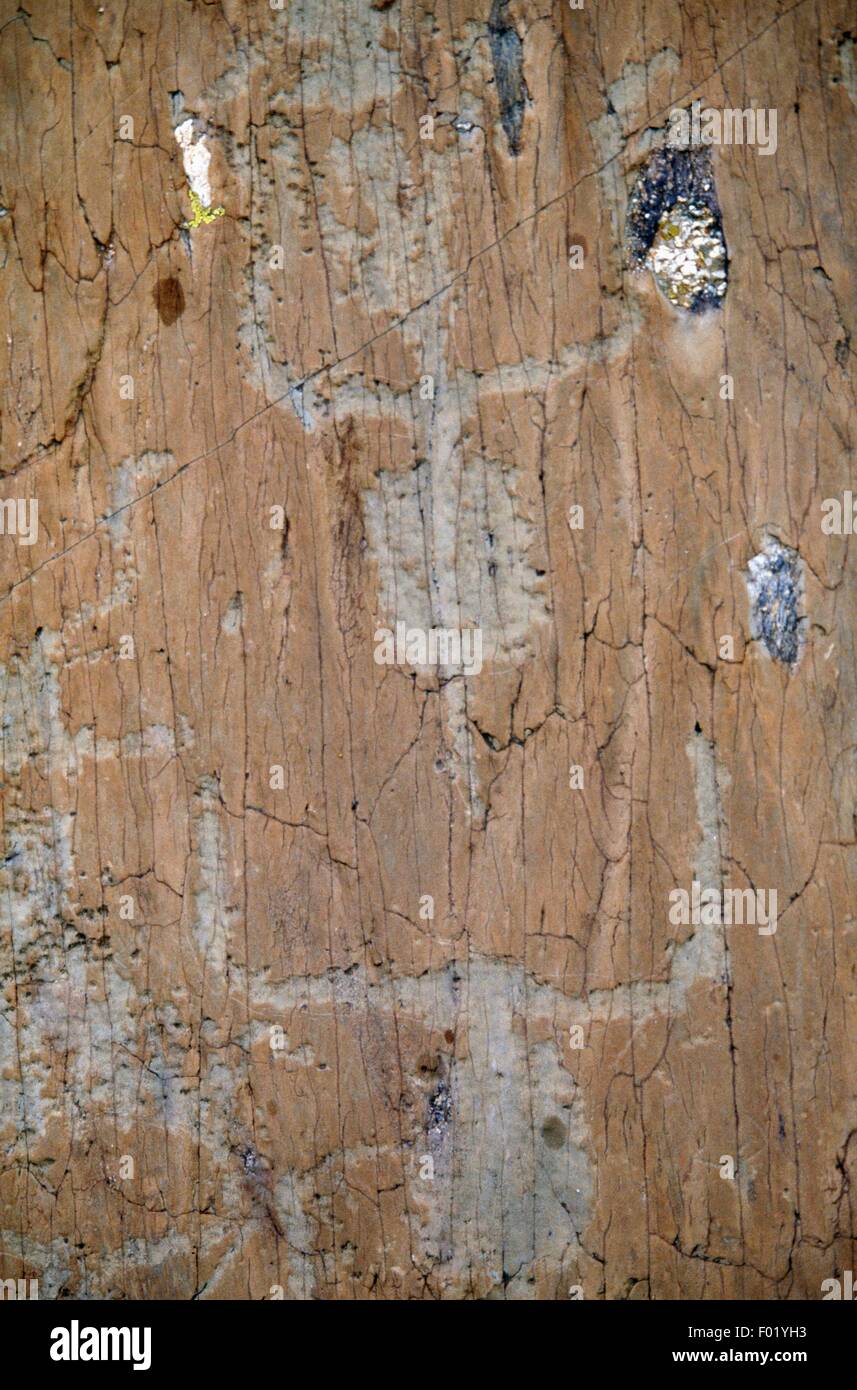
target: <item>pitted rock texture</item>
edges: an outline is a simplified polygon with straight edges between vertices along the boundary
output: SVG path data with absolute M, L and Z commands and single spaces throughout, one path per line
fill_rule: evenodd
M 857 974 L 855 545 L 821 530 L 821 503 L 853 485 L 855 67 L 851 8 L 841 0 L 796 4 L 616 4 L 292 0 L 288 3 L 5 4 L 0 24 L 2 499 L 39 499 L 36 543 L 0 535 L 0 1278 L 38 1278 L 41 1297 L 224 1299 L 818 1299 L 825 1280 L 855 1265 Z M 713 148 L 710 159 L 729 249 L 729 292 L 717 314 L 684 315 L 627 263 L 628 198 L 676 108 L 697 98 L 711 106 L 777 106 L 779 149 Z M 478 676 L 376 664 L 373 632 L 396 621 L 485 630 L 485 662 Z M 800 660 L 776 660 L 758 634 L 746 575 L 772 539 L 800 559 Z M 692 885 L 777 890 L 777 932 L 670 924 L 669 893 Z M 190 119 L 205 137 L 214 221 L 193 226 L 176 126 Z

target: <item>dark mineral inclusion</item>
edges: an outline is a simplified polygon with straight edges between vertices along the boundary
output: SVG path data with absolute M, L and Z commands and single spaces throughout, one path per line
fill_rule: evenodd
M 798 612 L 801 589 L 800 561 L 797 552 L 773 540 L 749 562 L 747 580 L 750 598 L 751 631 L 753 636 L 762 639 L 771 657 L 791 665 L 798 659 L 800 640 L 800 618 Z
M 694 314 L 720 305 L 725 295 L 728 261 L 709 149 L 702 147 L 681 148 L 669 145 L 655 151 L 644 166 L 631 193 L 626 220 L 626 238 L 631 266 L 637 269 L 651 263 L 660 287 L 672 302 Z M 669 265 L 671 244 L 676 250 L 674 267 Z M 682 260 L 688 271 L 683 273 Z

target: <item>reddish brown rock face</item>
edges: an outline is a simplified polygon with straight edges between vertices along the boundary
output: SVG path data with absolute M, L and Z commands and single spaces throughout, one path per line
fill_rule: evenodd
M 703 23 L 688 5 L 461 3 L 187 4 L 9 11 L 0 30 L 2 70 L 0 700 L 3 842 L 0 871 L 0 1278 L 38 1280 L 41 1298 L 813 1299 L 854 1263 L 857 1021 L 855 562 L 852 518 L 855 64 L 851 7 L 726 3 Z M 678 160 L 710 168 L 728 263 L 728 293 L 687 310 L 669 299 L 629 239 L 629 203 L 669 137 L 670 113 L 698 98 L 706 109 L 777 110 L 777 147 L 719 142 Z

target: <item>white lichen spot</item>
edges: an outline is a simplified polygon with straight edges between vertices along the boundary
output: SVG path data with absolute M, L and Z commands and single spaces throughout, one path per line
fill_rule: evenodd
M 208 172 L 211 154 L 207 147 L 205 134 L 197 134 L 194 120 L 190 117 L 175 129 L 175 137 L 181 149 L 185 171 L 191 191 L 195 193 L 204 207 L 210 207 L 212 199 Z
M 191 230 L 204 223 L 209 223 L 224 214 L 224 207 L 211 207 L 211 191 L 208 172 L 211 156 L 205 142 L 206 136 L 197 130 L 194 120 L 190 118 L 177 126 L 174 133 L 182 153 L 185 171 L 189 184 L 189 194 L 193 217 L 191 221 L 184 224 L 184 230 Z

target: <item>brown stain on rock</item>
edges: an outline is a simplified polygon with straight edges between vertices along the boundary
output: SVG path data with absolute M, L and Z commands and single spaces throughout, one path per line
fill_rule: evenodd
M 181 285 L 178 279 L 174 277 L 166 277 L 157 282 L 153 295 L 157 310 L 162 322 L 167 326 L 173 325 L 185 310 L 185 296 Z

